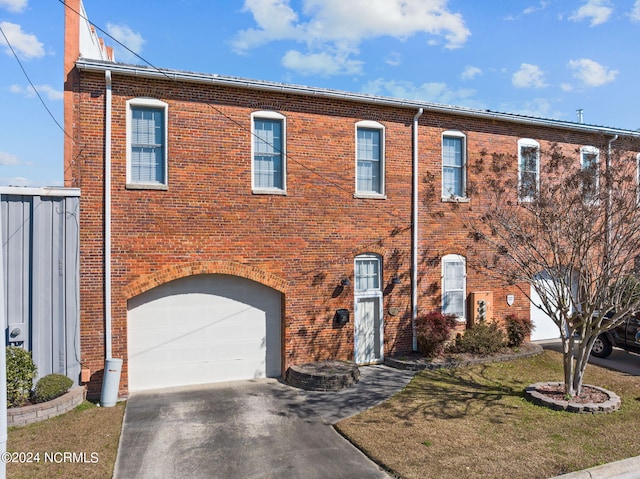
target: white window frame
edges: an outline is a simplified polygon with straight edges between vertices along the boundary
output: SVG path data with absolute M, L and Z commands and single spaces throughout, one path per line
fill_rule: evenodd
M 532 139 L 518 139 L 518 189 L 517 193 L 519 202 L 530 202 L 533 200 L 533 196 L 524 196 L 521 194 L 523 170 L 522 169 L 522 148 L 537 148 L 536 177 L 536 193 L 539 192 L 540 184 L 540 163 L 541 159 L 539 142 Z
M 454 201 L 467 198 L 467 190 L 466 186 L 467 174 L 467 150 L 466 152 L 467 143 L 465 134 L 456 130 L 449 130 L 442 133 L 441 137 L 442 173 L 442 201 Z M 445 166 L 444 149 L 444 142 L 445 138 L 456 138 L 461 140 L 461 163 L 460 167 L 461 177 L 461 188 L 462 190 L 460 195 L 452 194 L 447 194 L 445 186 L 445 179 L 444 170 Z
M 383 284 L 382 269 L 382 257 L 379 255 L 371 253 L 367 253 L 365 254 L 361 254 L 355 257 L 354 264 L 354 291 L 355 295 L 360 297 L 370 295 L 376 296 L 381 293 Z M 372 288 L 360 289 L 358 287 L 358 262 L 375 262 L 377 265 L 377 286 Z
M 287 132 L 286 117 L 279 113 L 272 111 L 256 111 L 251 114 L 251 185 L 253 194 L 259 194 L 286 195 L 287 187 L 287 161 L 286 146 Z M 260 119 L 276 121 L 280 121 L 282 128 L 281 153 L 282 163 L 282 188 L 271 188 L 255 185 L 255 142 L 257 137 L 255 131 L 255 121 Z
M 447 288 L 445 273 L 445 265 L 448 263 L 462 263 L 464 272 L 463 273 L 462 302 L 462 316 L 456 316 L 456 321 L 465 322 L 467 313 L 466 312 L 467 305 L 466 294 L 466 284 L 467 280 L 466 263 L 466 259 L 464 256 L 456 254 L 449 254 L 442 257 L 441 262 L 441 309 L 443 314 L 448 314 L 445 310 L 445 296 L 448 291 L 461 291 L 457 289 L 453 290 Z
M 359 198 L 366 198 L 385 199 L 385 163 L 385 126 L 378 122 L 369 120 L 364 120 L 356 123 L 355 126 L 355 192 L 354 197 Z M 380 134 L 380 159 L 379 163 L 380 185 L 380 191 L 359 191 L 358 186 L 358 131 L 361 129 L 379 130 Z
M 126 187 L 129 189 L 157 189 L 166 190 L 168 186 L 169 177 L 168 170 L 168 104 L 160 100 L 149 98 L 135 98 L 126 101 Z M 142 108 L 159 109 L 163 110 L 164 118 L 164 139 L 163 157 L 164 165 L 164 182 L 147 182 L 135 181 L 132 177 L 132 129 L 133 121 L 132 114 L 133 108 Z
M 595 155 L 595 183 L 593 193 L 594 197 L 597 197 L 599 189 L 599 177 L 600 151 L 596 147 L 590 146 L 583 146 L 580 150 L 580 166 L 581 170 L 585 170 L 585 155 Z M 588 201 L 591 201 L 595 198 L 584 198 Z

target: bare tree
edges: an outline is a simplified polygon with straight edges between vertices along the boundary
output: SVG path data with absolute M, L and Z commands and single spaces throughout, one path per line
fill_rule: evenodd
M 482 196 L 489 206 L 469 217 L 468 226 L 475 243 L 476 262 L 471 265 L 520 289 L 530 301 L 532 289 L 539 298 L 538 306 L 552 319 L 559 329 L 563 349 L 565 394 L 571 397 L 580 394 L 585 370 L 593 344 L 601 333 L 618 325 L 627 317 L 640 311 L 640 284 L 633 274 L 640 251 L 640 210 L 638 200 L 638 178 L 636 153 L 629 153 L 628 142 L 626 152 L 613 150 L 613 140 L 604 138 L 598 148 L 567 151 L 555 143 L 543 152 L 538 146 L 522 148 L 518 157 L 483 153 L 470 167 L 475 176 L 483 178 L 482 184 L 472 184 L 472 194 Z M 517 174 L 514 167 L 519 161 L 520 165 Z

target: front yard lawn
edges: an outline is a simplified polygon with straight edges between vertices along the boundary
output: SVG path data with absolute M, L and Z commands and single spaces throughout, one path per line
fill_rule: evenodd
M 541 479 L 638 455 L 640 448 L 640 378 L 591 365 L 587 369 L 585 383 L 603 387 L 618 394 L 622 400 L 621 410 L 610 414 L 578 414 L 555 411 L 529 403 L 524 397 L 525 386 L 540 381 L 562 381 L 562 355 L 553 351 L 546 351 L 541 355 L 526 359 L 451 369 L 420 372 L 402 392 L 375 408 L 338 423 L 337 429 L 373 459 L 403 478 L 460 479 L 482 478 Z
M 41 422 L 18 428 L 11 428 L 8 432 L 7 450 L 17 461 L 6 464 L 7 477 L 13 479 L 37 479 L 63 478 L 108 479 L 112 477 L 122 425 L 125 403 L 121 401 L 111 408 L 100 408 L 86 401 L 75 409 L 57 417 Z

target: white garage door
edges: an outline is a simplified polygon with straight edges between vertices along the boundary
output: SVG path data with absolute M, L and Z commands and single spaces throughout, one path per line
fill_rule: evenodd
M 157 287 L 128 301 L 128 374 L 130 391 L 235 380 L 281 376 L 281 293 L 253 281 L 233 276 L 212 274 L 193 276 L 176 280 Z
M 531 300 L 530 317 L 533 324 L 534 328 L 531 334 L 531 340 L 547 340 L 560 338 L 560 332 L 558 327 L 551 318 L 542 310 L 537 305 L 542 304 L 540 298 L 535 289 L 531 286 Z M 540 273 L 537 277 L 537 282 L 550 291 L 552 287 L 553 281 L 550 275 L 546 273 Z

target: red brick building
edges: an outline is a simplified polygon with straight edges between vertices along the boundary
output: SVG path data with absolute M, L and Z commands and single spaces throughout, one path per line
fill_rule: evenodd
M 530 301 L 517 287 L 503 287 L 468 267 L 469 238 L 463 222 L 482 209 L 483 197 L 469 195 L 466 186 L 483 178 L 467 166 L 483 152 L 522 156 L 527 149 L 558 143 L 569 151 L 593 144 L 604 135 L 626 134 L 622 131 L 573 123 L 245 79 L 113 63 L 105 49 L 97 60 L 81 54 L 82 23 L 67 13 L 65 122 L 72 135 L 65 147 L 65 186 L 81 188 L 81 340 L 83 368 L 90 373 L 89 393 L 100 391 L 105 356 L 124 359 L 119 392 L 185 384 L 284 375 L 289 365 L 327 359 L 353 360 L 361 364 L 381 362 L 385 356 L 409 352 L 415 347 L 412 323 L 418 314 L 441 308 L 459 316 L 462 326 L 475 315 L 474 292 L 490 292 L 490 315 L 499 320 L 507 314 L 530 315 Z M 516 159 L 508 169 L 514 175 L 540 175 L 535 171 L 522 171 Z

